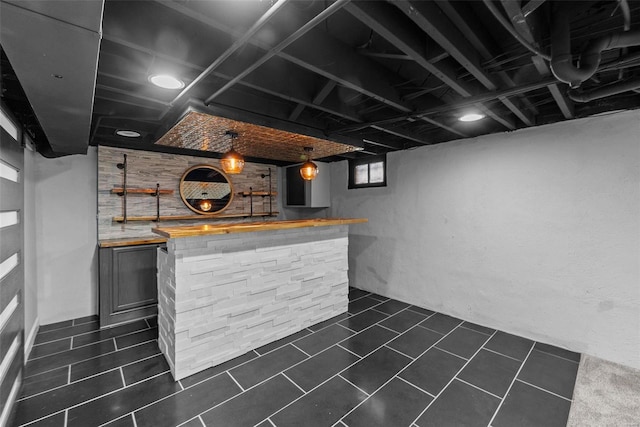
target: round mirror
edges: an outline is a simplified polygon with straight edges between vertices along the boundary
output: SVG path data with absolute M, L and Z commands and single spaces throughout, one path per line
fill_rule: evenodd
M 206 165 L 197 165 L 187 170 L 183 175 L 180 182 L 180 196 L 187 207 L 193 211 L 200 214 L 210 214 L 219 213 L 229 206 L 233 198 L 233 189 L 229 178 L 220 170 L 212 166 Z

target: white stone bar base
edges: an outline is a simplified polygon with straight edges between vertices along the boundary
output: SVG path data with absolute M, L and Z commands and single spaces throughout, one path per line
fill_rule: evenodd
M 176 381 L 245 353 L 347 311 L 348 297 L 348 225 L 340 225 L 220 235 L 215 235 L 168 239 L 166 251 L 158 249 L 159 346 L 166 358 Z

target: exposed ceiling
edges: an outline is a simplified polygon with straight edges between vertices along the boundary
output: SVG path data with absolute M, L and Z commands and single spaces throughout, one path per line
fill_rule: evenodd
M 55 154 L 85 152 L 87 145 L 105 144 L 165 151 L 171 147 L 154 144 L 189 112 L 210 114 L 224 127 L 230 119 L 359 147 L 358 152 L 330 153 L 325 160 L 364 156 L 578 118 L 609 111 L 640 108 L 640 0 L 574 1 L 530 0 L 419 1 L 276 0 L 214 1 L 105 1 L 102 16 L 102 30 L 98 52 L 96 18 L 101 18 L 101 2 L 2 0 L 2 46 Z M 49 93 L 45 86 L 69 80 L 51 65 L 66 65 L 79 72 L 65 94 Z M 171 90 L 154 87 L 148 79 L 151 74 L 172 74 L 185 82 L 185 89 Z M 86 96 L 93 96 L 93 107 L 79 111 L 64 107 L 65 98 L 79 98 L 86 104 Z M 4 81 L 13 77 L 3 66 L 3 102 L 20 105 Z M 479 111 L 487 116 L 480 121 L 467 123 L 457 120 L 465 111 Z M 98 57 L 96 84 L 87 83 L 86 65 Z M 57 112 L 54 122 L 60 124 L 60 113 L 66 114 L 62 139 L 49 122 Z M 59 60 L 45 63 L 32 56 L 44 49 Z M 116 136 L 116 130 L 137 130 L 142 135 L 135 139 Z M 48 78 L 29 76 L 29 61 Z M 88 136 L 64 139 L 64 130 Z M 90 125 L 84 116 L 91 110 Z

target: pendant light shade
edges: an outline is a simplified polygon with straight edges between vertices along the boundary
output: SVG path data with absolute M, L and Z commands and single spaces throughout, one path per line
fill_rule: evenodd
M 230 174 L 237 174 L 241 173 L 244 167 L 245 162 L 243 157 L 240 153 L 236 152 L 233 148 L 233 139 L 237 137 L 237 133 L 231 131 L 227 131 L 227 135 L 231 135 L 231 149 L 225 153 L 220 162 L 221 166 L 225 173 Z
M 310 154 L 313 149 L 312 147 L 305 147 L 304 150 L 308 153 L 306 157 L 307 157 L 307 162 L 303 163 L 300 169 L 300 173 L 303 179 L 309 181 L 315 179 L 318 173 L 318 166 L 310 160 Z

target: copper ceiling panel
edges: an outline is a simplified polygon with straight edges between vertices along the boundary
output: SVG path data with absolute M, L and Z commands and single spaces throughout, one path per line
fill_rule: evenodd
M 360 147 L 334 142 L 313 137 L 242 122 L 222 117 L 195 112 L 189 112 L 185 117 L 156 142 L 155 144 L 188 149 L 224 153 L 231 148 L 231 138 L 226 131 L 236 132 L 238 136 L 233 141 L 233 148 L 244 156 L 258 158 L 285 161 L 296 163 L 305 160 L 305 154 L 304 147 L 314 147 L 310 158 L 317 159 L 361 150 Z

